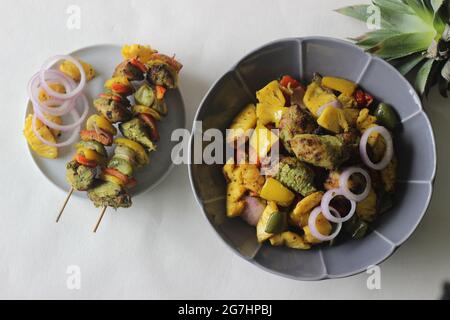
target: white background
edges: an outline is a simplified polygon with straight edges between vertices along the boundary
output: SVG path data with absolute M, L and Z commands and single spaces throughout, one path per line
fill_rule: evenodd
M 450 103 L 434 92 L 425 106 L 433 124 L 437 140 L 439 166 L 433 199 L 427 215 L 412 237 L 386 262 L 381 265 L 382 290 L 368 290 L 366 286 L 367 273 L 349 278 L 312 283 L 287 280 L 262 271 L 233 254 L 208 225 L 191 193 L 186 166 L 177 167 L 157 189 L 136 198 L 132 209 L 107 213 L 97 235 L 90 232 L 99 212 L 87 200 L 72 198 L 60 225 L 53 221 L 65 194 L 46 180 L 33 163 L 21 132 L 26 101 L 26 85 L 29 78 L 49 56 L 100 43 L 148 43 L 163 52 L 175 53 L 185 66 L 181 78 L 181 89 L 186 103 L 189 129 L 196 108 L 212 82 L 250 50 L 274 39 L 292 36 L 324 35 L 342 38 L 366 32 L 365 25 L 333 12 L 334 8 L 365 1 L 304 0 L 253 0 L 128 1 L 120 0 L 98 1 L 57 1 L 3 0 L 0 12 L 0 76 L 1 110 L 0 147 L 0 298 L 60 298 L 64 299 L 147 298 L 213 298 L 285 299 L 334 298 L 439 298 L 443 281 L 450 278 L 450 224 L 448 184 L 450 180 L 448 142 L 450 131 Z M 68 30 L 66 9 L 71 3 L 81 7 L 81 30 Z M 81 268 L 81 290 L 67 290 L 67 267 L 76 264 Z

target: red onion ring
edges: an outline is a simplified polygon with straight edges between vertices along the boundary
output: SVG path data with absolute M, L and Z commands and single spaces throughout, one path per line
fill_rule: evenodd
M 328 107 L 332 107 L 340 109 L 342 108 L 342 104 L 337 100 L 334 100 L 325 104 L 320 107 L 319 108 L 316 113 L 318 117 L 320 117 L 324 110 Z
M 77 112 L 77 120 L 73 123 L 69 125 L 60 125 L 53 122 L 46 118 L 41 109 L 33 103 L 33 109 L 35 114 L 44 124 L 53 129 L 63 131 L 69 131 L 74 129 L 80 127 L 81 123 L 84 121 L 88 114 L 89 110 L 89 104 L 87 99 L 85 95 L 83 94 L 82 94 L 76 99 L 81 98 L 83 103 L 84 109 L 83 113 L 80 118 Z M 76 109 L 74 109 L 70 111 L 72 112 Z
M 59 55 L 48 59 L 43 65 L 39 73 L 40 82 L 45 91 L 54 98 L 58 98 L 63 100 L 67 100 L 73 98 L 77 96 L 81 93 L 84 88 L 86 84 L 86 75 L 82 66 L 79 61 L 68 55 Z M 60 60 L 67 60 L 71 62 L 79 69 L 80 73 L 80 81 L 78 85 L 75 89 L 70 92 L 66 92 L 65 94 L 59 93 L 49 87 L 45 80 L 45 74 L 48 70 L 54 63 Z
M 393 146 L 393 142 L 392 137 L 390 133 L 385 127 L 381 126 L 375 126 L 366 130 L 362 136 L 360 142 L 359 147 L 360 155 L 364 163 L 369 167 L 376 170 L 383 170 L 391 161 L 394 153 Z M 368 139 L 373 132 L 377 132 L 382 135 L 386 143 L 386 150 L 384 155 L 381 161 L 375 164 L 370 159 L 367 153 L 367 145 Z
M 39 88 L 38 83 L 39 79 L 38 74 L 35 74 L 30 81 L 28 87 L 28 93 L 29 97 L 33 104 L 37 105 L 41 109 L 45 112 L 51 115 L 57 116 L 61 116 L 66 114 L 72 110 L 75 106 L 75 99 L 63 101 L 55 99 L 51 99 L 44 102 L 41 102 L 38 97 L 38 92 Z M 66 92 L 70 92 L 74 88 L 76 83 L 68 81 L 69 79 L 64 78 L 62 73 L 56 70 L 47 70 L 51 77 L 46 78 L 46 80 L 57 81 L 65 87 Z M 60 106 L 50 107 L 52 105 L 57 105 L 60 104 Z
M 345 196 L 343 190 L 339 189 L 331 189 L 324 194 L 321 201 L 321 206 L 322 213 L 327 219 L 328 220 L 335 223 L 339 223 L 344 222 L 350 219 L 354 214 L 356 210 L 356 205 L 355 201 L 352 200 L 347 198 L 348 202 L 349 200 L 351 204 L 351 206 L 350 210 L 345 217 L 341 218 L 337 218 L 331 214 L 330 209 L 330 201 L 335 197 L 339 195 Z
M 69 145 L 73 143 L 77 140 L 80 127 L 78 127 L 78 130 L 73 131 L 72 135 L 65 141 L 64 142 L 56 143 L 51 142 L 45 139 L 41 136 L 36 128 L 36 119 L 37 117 L 35 113 L 33 116 L 32 126 L 32 130 L 36 137 L 43 143 L 50 146 L 55 147 L 63 147 Z M 74 108 L 71 112 L 71 114 L 74 120 L 79 117 L 78 113 Z
M 335 231 L 331 234 L 327 236 L 326 236 L 322 234 L 318 231 L 316 226 L 316 222 L 318 215 L 322 212 L 322 208 L 319 206 L 314 209 L 311 212 L 308 219 L 308 225 L 312 235 L 317 239 L 321 241 L 329 241 L 335 238 L 339 233 L 342 227 L 342 222 L 337 222 L 336 227 Z M 340 216 L 339 212 L 335 209 L 331 207 L 330 206 L 331 211 L 337 215 L 339 218 Z
M 339 184 L 341 190 L 342 190 L 343 194 L 347 199 L 359 202 L 365 199 L 369 195 L 371 188 L 371 180 L 370 176 L 367 171 L 361 168 L 357 167 L 349 167 L 344 170 L 340 175 Z M 356 173 L 359 173 L 365 177 L 366 183 L 365 189 L 362 193 L 358 194 L 353 193 L 348 187 L 348 181 L 352 175 Z

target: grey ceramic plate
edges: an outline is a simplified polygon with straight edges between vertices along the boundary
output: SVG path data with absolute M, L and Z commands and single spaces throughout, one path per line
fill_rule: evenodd
M 185 113 L 183 101 L 181 94 L 179 90 L 168 90 L 166 97 L 166 101 L 169 109 L 169 113 L 162 121 L 158 123 L 158 128 L 161 138 L 158 144 L 158 151 L 150 153 L 150 165 L 139 170 L 136 175 L 139 184 L 130 191 L 133 196 L 153 188 L 167 176 L 173 166 L 171 159 L 171 151 L 177 142 L 171 142 L 171 133 L 175 128 L 185 128 Z M 86 61 L 92 64 L 96 70 L 97 76 L 87 84 L 86 91 L 88 99 L 90 102 L 103 91 L 103 85 L 106 80 L 110 78 L 117 64 L 122 61 L 121 52 L 121 47 L 117 45 L 97 45 L 78 50 L 70 54 L 73 56 Z M 68 146 L 59 149 L 59 157 L 56 159 L 47 159 L 39 157 L 29 148 L 30 152 L 34 161 L 43 174 L 53 183 L 62 190 L 68 191 L 70 187 L 65 179 L 65 165 L 72 158 L 74 151 L 73 146 Z M 74 195 L 86 197 L 86 192 L 75 192 Z M 26 114 L 32 112 L 32 107 L 29 102 Z M 96 113 L 92 103 L 90 113 Z M 62 141 L 67 137 L 63 136 L 60 141 Z
M 372 231 L 362 240 L 348 241 L 336 246 L 317 248 L 307 251 L 296 250 L 257 243 L 254 229 L 239 219 L 226 219 L 225 193 L 226 187 L 220 165 L 190 165 L 189 170 L 192 187 L 199 203 L 209 222 L 225 242 L 239 255 L 254 264 L 278 275 L 300 280 L 315 280 L 345 277 L 364 271 L 369 266 L 377 264 L 389 257 L 413 232 L 425 213 L 431 197 L 436 165 L 436 154 L 433 133 L 430 123 L 413 88 L 392 66 L 380 59 L 367 54 L 351 43 L 330 38 L 318 37 L 309 37 L 279 40 L 268 44 L 248 54 L 214 84 L 202 102 L 195 119 L 203 122 L 203 130 L 216 127 L 224 132 L 234 117 L 246 104 L 255 100 L 255 92 L 269 82 L 286 73 L 304 80 L 310 80 L 314 72 L 348 79 L 358 83 L 379 99 L 394 106 L 402 120 L 402 128 L 396 137 L 396 152 L 399 163 L 399 181 L 395 207 L 377 220 L 372 226 Z M 190 147 L 192 160 L 193 138 Z M 198 130 L 194 123 L 193 133 Z

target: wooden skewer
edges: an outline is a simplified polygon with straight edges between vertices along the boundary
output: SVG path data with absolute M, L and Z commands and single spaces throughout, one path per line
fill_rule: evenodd
M 56 223 L 58 223 L 67 204 L 74 190 L 74 188 L 72 187 L 69 192 L 61 208 L 56 220 Z
M 93 230 L 93 233 L 96 233 L 97 230 L 106 211 L 107 207 L 108 206 L 104 206 L 102 209 L 101 213 L 97 222 Z

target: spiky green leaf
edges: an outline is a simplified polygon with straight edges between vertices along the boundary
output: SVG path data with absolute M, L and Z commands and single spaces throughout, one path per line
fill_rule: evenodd
M 399 35 L 400 34 L 396 31 L 389 30 L 383 29 L 379 29 L 381 30 L 377 30 L 370 32 L 369 32 L 360 37 L 354 39 L 356 42 L 356 44 L 366 49 L 370 49 L 374 47 L 380 43 L 392 37 Z
M 429 80 L 431 70 L 433 65 L 435 61 L 431 59 L 428 59 L 421 67 L 418 72 L 416 76 L 415 83 L 415 87 L 418 93 L 422 96 L 424 95 L 428 80 Z
M 434 17 L 434 13 L 429 10 L 423 0 L 403 0 L 406 5 L 407 5 L 414 11 L 415 15 L 419 17 L 424 21 L 428 23 L 432 23 Z
M 361 21 L 366 22 L 369 17 L 370 13 L 369 15 L 368 9 L 369 5 L 353 5 L 355 6 L 350 6 L 341 8 L 336 10 L 335 11 L 344 15 L 355 18 L 356 19 Z
M 414 53 L 423 51 L 427 50 L 429 45 L 433 39 L 435 33 L 427 32 L 422 33 L 406 33 L 391 37 L 382 42 L 378 45 L 369 51 L 377 55 L 382 58 L 390 59 L 394 59 L 407 56 Z
M 382 9 L 392 11 L 398 14 L 406 14 L 413 15 L 414 11 L 404 3 L 402 1 L 394 0 L 373 0 L 373 3 Z
M 430 0 L 431 7 L 433 8 L 434 13 L 437 13 L 443 4 L 444 2 L 444 0 Z
M 450 3 L 448 0 L 445 5 L 443 0 L 440 1 L 436 1 L 434 2 L 439 2 L 433 5 L 434 17 L 433 25 L 436 31 L 436 35 L 435 40 L 439 40 L 443 33 L 445 29 L 446 23 L 447 22 L 449 17 L 448 10 L 450 10 Z
M 398 60 L 397 59 L 395 63 L 393 63 L 394 65 L 402 75 L 406 75 L 420 63 L 425 59 L 426 59 L 426 57 L 420 53 L 417 53 Z

